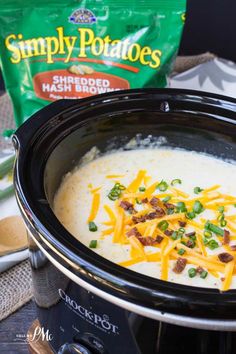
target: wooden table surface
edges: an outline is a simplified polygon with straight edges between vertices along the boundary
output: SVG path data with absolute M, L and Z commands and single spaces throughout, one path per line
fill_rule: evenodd
M 31 301 L 25 305 L 17 311 L 5 319 L 0 322 L 0 354 L 29 354 L 28 347 L 26 340 L 26 335 L 28 330 L 32 323 L 37 317 L 36 313 L 36 309 L 33 301 Z

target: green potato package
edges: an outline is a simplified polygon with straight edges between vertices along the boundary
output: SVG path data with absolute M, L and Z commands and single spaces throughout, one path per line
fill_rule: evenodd
M 177 52 L 184 23 L 186 0 L 44 0 L 9 0 L 0 3 L 0 62 L 6 88 L 13 102 L 15 119 L 17 127 L 33 114 L 51 102 L 60 99 L 69 99 L 82 98 L 102 93 L 125 89 L 151 87 L 165 87 L 167 83 L 167 76 Z

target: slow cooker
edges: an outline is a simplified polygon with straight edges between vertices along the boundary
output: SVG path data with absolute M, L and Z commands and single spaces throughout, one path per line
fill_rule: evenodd
M 39 320 L 42 327 L 50 333 L 50 346 L 55 353 L 110 354 L 125 354 L 212 353 L 216 354 L 233 353 L 236 348 L 236 289 L 222 293 L 216 289 L 193 287 L 166 282 L 143 275 L 117 265 L 98 255 L 78 241 L 62 226 L 53 213 L 52 206 L 54 196 L 64 175 L 74 167 L 85 153 L 95 146 L 103 153 L 123 146 L 131 139 L 146 141 L 147 148 L 154 137 L 158 137 L 161 145 L 207 153 L 221 158 L 234 160 L 236 156 L 236 100 L 203 92 L 165 89 L 142 89 L 115 92 L 79 100 L 62 100 L 51 104 L 37 113 L 19 128 L 13 138 L 17 156 L 15 165 L 14 180 L 17 200 L 29 234 L 30 259 L 32 267 L 33 285 Z

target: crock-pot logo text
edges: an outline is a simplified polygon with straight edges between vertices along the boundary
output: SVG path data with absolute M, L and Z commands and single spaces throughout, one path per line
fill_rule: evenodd
M 108 316 L 104 314 L 105 315 L 99 315 L 91 311 L 80 305 L 74 300 L 69 297 L 62 289 L 58 290 L 60 296 L 65 302 L 67 304 L 81 316 L 86 320 L 95 325 L 99 328 L 107 332 L 112 332 L 110 333 L 118 334 L 118 326 L 115 325 L 110 322 Z
M 66 63 L 68 63 L 72 57 L 73 51 L 76 48 L 79 52 L 76 58 L 87 58 L 88 54 L 88 47 L 93 56 L 111 60 L 116 59 L 132 62 L 139 62 L 143 65 L 155 69 L 160 66 L 162 52 L 158 49 L 153 49 L 148 46 L 142 46 L 128 37 L 123 40 L 117 39 L 112 39 L 108 34 L 103 38 L 96 36 L 94 31 L 89 28 L 78 28 L 79 35 L 75 36 L 65 35 L 63 27 L 57 27 L 54 36 L 41 37 L 26 39 L 21 33 L 8 35 L 5 40 L 5 46 L 11 53 L 10 60 L 12 64 L 17 64 L 25 59 L 45 56 L 48 64 L 54 63 L 57 55 L 65 55 L 61 59 Z

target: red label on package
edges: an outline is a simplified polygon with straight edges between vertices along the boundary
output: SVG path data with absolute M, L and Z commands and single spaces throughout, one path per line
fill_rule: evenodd
M 74 99 L 87 97 L 93 95 L 126 89 L 130 88 L 129 82 L 122 78 L 110 74 L 106 74 L 102 72 L 93 72 L 91 68 L 84 65 L 72 65 L 70 70 L 56 70 L 40 73 L 34 76 L 33 80 L 34 88 L 37 97 L 47 100 L 52 101 L 59 99 Z

